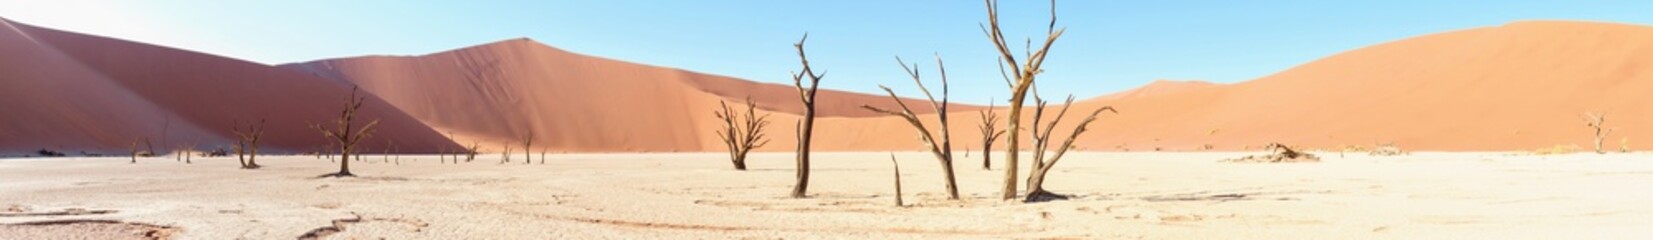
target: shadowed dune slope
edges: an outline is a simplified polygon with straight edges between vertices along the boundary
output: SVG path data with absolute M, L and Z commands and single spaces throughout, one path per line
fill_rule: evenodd
M 261 142 L 268 152 L 310 151 L 324 144 L 325 139 L 316 131 L 306 127 L 310 123 L 331 123 L 342 108 L 350 88 L 347 84 L 265 65 L 176 49 L 35 27 L 0 19 L 0 83 L 0 110 L 0 152 L 18 152 L 46 148 L 69 152 L 80 151 L 124 155 L 134 141 L 148 137 L 156 150 L 162 152 L 193 142 L 199 150 L 229 148 L 234 139 L 231 131 L 234 121 L 267 119 L 267 134 Z M 434 131 L 379 99 L 369 96 L 360 118 L 381 120 L 380 130 L 373 139 L 363 143 L 371 152 L 381 151 L 392 138 L 402 151 L 454 146 Z

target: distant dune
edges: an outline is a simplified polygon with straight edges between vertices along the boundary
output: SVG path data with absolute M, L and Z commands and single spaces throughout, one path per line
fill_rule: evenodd
M 770 136 L 791 139 L 792 120 L 803 111 L 796 90 L 790 85 L 768 84 L 668 68 L 631 63 L 575 54 L 526 39 L 516 39 L 421 56 L 405 57 L 366 57 L 326 60 L 281 66 L 358 84 L 442 132 L 452 132 L 460 144 L 481 143 L 484 149 L 499 150 L 503 144 L 520 142 L 529 134 L 533 134 L 538 146 L 554 152 L 715 151 L 722 146 L 713 134 L 717 123 L 712 114 L 720 99 L 740 104 L 749 96 L 762 108 L 776 113 Z M 880 116 L 858 107 L 863 104 L 893 108 L 896 104 L 886 96 L 822 90 L 817 111 L 822 118 Z M 909 100 L 909 104 L 924 104 L 914 112 L 932 112 L 925 101 Z M 979 107 L 958 104 L 957 109 L 971 110 Z
M 200 150 L 227 148 L 233 143 L 233 121 L 267 119 L 267 136 L 261 141 L 268 151 L 279 152 L 311 151 L 325 143 L 317 131 L 307 128 L 310 123 L 331 123 L 342 109 L 350 88 L 347 84 L 259 64 L 170 48 L 35 27 L 0 19 L 0 110 L 0 152 L 22 152 L 45 148 L 73 154 L 79 152 L 125 155 L 134 141 L 147 137 L 158 151 L 167 151 L 192 141 Z M 360 117 L 383 120 L 375 139 L 364 143 L 373 152 L 390 145 L 383 140 L 393 139 L 402 150 L 431 149 L 454 145 L 423 124 L 370 95 Z
M 690 71 L 618 61 L 568 52 L 526 39 L 509 40 L 421 56 L 376 56 L 323 60 L 276 67 L 181 50 L 1 22 L 6 27 L 0 31 L 0 101 L 0 153 L 39 149 L 123 151 L 134 138 L 153 137 L 157 144 L 196 141 L 204 148 L 227 144 L 231 120 L 265 118 L 271 121 L 270 145 L 293 151 L 311 150 L 324 140 L 304 124 L 330 121 L 353 83 L 372 93 L 366 115 L 386 121 L 376 141 L 393 139 L 405 151 L 433 151 L 475 142 L 489 152 L 533 134 L 537 149 L 553 152 L 634 152 L 721 151 L 711 113 L 719 100 L 754 99 L 774 120 L 768 135 L 775 140 L 762 151 L 790 151 L 794 143 L 793 125 L 802 109 L 790 85 L 762 83 Z M 1087 150 L 1239 150 L 1275 142 L 1324 149 L 1392 143 L 1414 150 L 1524 150 L 1559 145 L 1588 146 L 1591 136 L 1578 116 L 1587 111 L 1606 113 L 1609 127 L 1617 128 L 1606 145 L 1615 150 L 1624 139 L 1636 150 L 1653 142 L 1653 96 L 1653 28 L 1609 23 L 1538 21 L 1434 34 L 1367 47 L 1316 60 L 1263 78 L 1228 85 L 1194 81 L 1156 81 L 1139 88 L 1077 101 L 1060 129 L 1067 130 L 1083 114 L 1107 104 L 1119 108 L 1120 114 L 1103 116 L 1077 144 Z M 918 150 L 921 145 L 904 121 L 858 109 L 861 103 L 893 108 L 894 102 L 881 95 L 822 91 L 816 149 L 828 151 Z M 956 150 L 979 149 L 976 126 L 981 106 L 956 105 L 951 119 Z M 910 105 L 930 119 L 928 102 L 908 99 Z M 1058 104 L 1060 96 L 1045 96 Z

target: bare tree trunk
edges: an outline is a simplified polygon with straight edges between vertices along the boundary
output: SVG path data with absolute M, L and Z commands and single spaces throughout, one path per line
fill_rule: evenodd
M 1011 90 L 1012 94 L 1006 131 L 1008 132 L 1004 184 L 1002 198 L 1006 200 L 1013 199 L 1017 194 L 1017 179 L 1019 154 L 1019 131 L 1021 116 L 1021 111 L 1028 92 L 1029 87 L 1033 85 L 1036 75 L 1042 72 L 1041 67 L 1048 51 L 1055 41 L 1063 34 L 1064 30 L 1055 29 L 1056 18 L 1054 0 L 1051 5 L 1051 20 L 1047 32 L 1048 36 L 1038 51 L 1029 51 L 1026 62 L 1021 62 L 1017 60 L 1001 30 L 998 20 L 997 0 L 984 0 L 987 6 L 989 22 L 983 29 L 998 50 L 1001 54 L 1000 67 L 1002 73 L 1007 66 L 1015 76 L 1013 82 L 1009 74 L 1002 74 Z
M 524 143 L 523 151 L 524 157 L 524 164 L 531 164 L 532 162 L 531 153 L 530 148 L 531 150 L 531 144 L 533 140 L 533 133 L 530 132 L 526 135 Z
M 899 207 L 904 206 L 902 189 L 900 175 L 899 165 L 893 154 L 890 155 L 892 164 L 894 171 L 895 205 Z
M 810 158 L 810 142 L 812 138 L 812 131 L 815 115 L 815 100 L 818 84 L 825 74 L 816 74 L 811 67 L 805 54 L 804 45 L 809 35 L 805 34 L 803 38 L 794 45 L 798 52 L 803 70 L 793 74 L 794 84 L 800 96 L 801 101 L 805 107 L 803 117 L 798 124 L 798 145 L 796 159 L 797 166 L 796 183 L 790 196 L 794 198 L 802 198 L 806 197 L 809 176 Z M 810 86 L 806 88 L 803 84 L 803 80 L 807 77 L 810 81 Z
M 136 163 L 136 158 L 138 154 L 137 145 L 138 143 L 135 139 L 135 141 L 131 143 L 131 151 L 130 153 L 131 159 L 129 163 L 134 164 Z

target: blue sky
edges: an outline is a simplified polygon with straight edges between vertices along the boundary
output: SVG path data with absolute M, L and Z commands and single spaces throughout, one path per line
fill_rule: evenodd
M 269 64 L 364 55 L 416 55 L 524 36 L 553 46 L 585 54 L 769 82 L 789 82 L 788 72 L 799 69 L 791 45 L 805 32 L 811 33 L 809 48 L 814 67 L 831 71 L 822 87 L 872 93 L 883 83 L 906 95 L 917 94 L 892 58 L 896 55 L 921 62 L 926 71 L 933 71 L 932 53 L 941 53 L 948 62 L 955 100 L 979 104 L 1008 96 L 994 66 L 996 53 L 976 25 L 986 19 L 982 2 L 972 0 L 902 0 L 766 1 L 750 0 L 424 1 L 360 0 L 218 1 L 214 0 L 80 1 L 0 0 L 0 17 L 38 25 L 187 49 Z M 1131 88 L 1158 79 L 1239 82 L 1261 77 L 1332 54 L 1374 44 L 1443 31 L 1500 25 L 1512 21 L 1538 19 L 1653 24 L 1653 1 L 1423 1 L 1068 1 L 1058 1 L 1059 26 L 1068 27 L 1068 33 L 1054 48 L 1040 81 L 1046 96 L 1073 93 L 1083 98 Z M 1042 38 L 1049 1 L 1003 0 L 1001 11 L 1011 39 Z

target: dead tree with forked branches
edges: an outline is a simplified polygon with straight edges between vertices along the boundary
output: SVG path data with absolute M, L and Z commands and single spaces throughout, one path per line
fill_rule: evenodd
M 1033 125 L 1033 139 L 1034 155 L 1032 165 L 1032 170 L 1027 180 L 1028 192 L 1023 202 L 1039 202 L 1052 200 L 1067 199 L 1067 196 L 1052 193 L 1042 188 L 1045 178 L 1049 172 L 1068 150 L 1072 149 L 1076 138 L 1086 131 L 1089 124 L 1094 121 L 1099 114 L 1105 111 L 1118 113 L 1113 107 L 1109 106 L 1102 107 L 1092 112 L 1074 127 L 1070 134 L 1054 151 L 1054 155 L 1045 155 L 1051 151 L 1049 147 L 1050 139 L 1053 130 L 1071 107 L 1074 97 L 1069 95 L 1062 108 L 1053 119 L 1041 128 L 1040 124 L 1047 102 L 1035 96 L 1037 102 Z
M 746 100 L 746 111 L 743 115 L 738 113 L 724 101 L 720 99 L 720 111 L 714 111 L 714 116 L 720 120 L 722 131 L 717 132 L 720 139 L 727 147 L 731 162 L 736 170 L 743 171 L 747 170 L 746 157 L 751 150 L 764 146 L 770 141 L 765 138 L 765 128 L 769 123 L 767 119 L 769 114 L 759 115 L 755 113 L 756 104 L 749 96 Z
M 1062 35 L 1065 29 L 1056 29 L 1055 1 L 1051 0 L 1051 18 L 1047 30 L 1047 36 L 1041 45 L 1037 47 L 1038 51 L 1032 51 L 1033 46 L 1030 38 L 1025 61 L 1019 61 L 1011 49 L 1008 40 L 1004 35 L 998 20 L 998 0 L 985 0 L 989 20 L 987 24 L 981 26 L 982 30 L 990 39 L 1000 54 L 1000 66 L 1002 74 L 1007 67 L 1010 72 L 1004 75 L 1011 91 L 1011 98 L 1009 104 L 1009 112 L 1006 129 L 1007 133 L 1007 145 L 1004 182 L 1002 193 L 1002 199 L 1007 200 L 1013 199 L 1017 194 L 1017 184 L 1019 141 L 1019 129 L 1023 105 L 1028 95 L 1029 88 L 1034 84 L 1036 76 L 1043 72 L 1041 68 L 1049 50 L 1055 41 Z M 1010 74 L 1014 74 L 1013 81 Z
M 917 131 L 919 138 L 940 163 L 949 199 L 955 200 L 960 199 L 953 170 L 953 152 L 951 146 L 948 119 L 948 85 L 945 67 L 939 54 L 936 57 L 938 71 L 940 75 L 943 97 L 938 102 L 923 83 L 916 62 L 911 68 L 897 56 L 897 62 L 913 80 L 929 101 L 932 108 L 937 114 L 940 135 L 939 144 L 937 139 L 918 117 L 889 87 L 883 85 L 879 86 L 901 107 L 900 112 L 876 107 L 869 105 L 864 105 L 860 107 L 876 112 L 902 117 Z
M 1604 127 L 1605 114 L 1600 114 L 1588 112 L 1582 115 L 1587 127 L 1593 129 L 1594 143 L 1594 147 L 1597 154 L 1605 154 L 1603 147 L 1603 142 L 1607 135 L 1611 133 L 1615 129 Z
M 349 171 L 350 154 L 357 149 L 357 145 L 362 140 L 373 134 L 376 126 L 381 121 L 373 120 L 359 127 L 353 126 L 359 110 L 365 101 L 366 96 L 357 96 L 359 91 L 358 87 L 353 87 L 350 97 L 346 99 L 345 106 L 339 118 L 335 120 L 335 129 L 327 129 L 319 124 L 313 124 L 309 127 L 320 132 L 339 148 L 340 160 L 340 170 L 335 173 L 325 174 L 317 177 L 354 177 L 355 175 Z
M 259 149 L 258 141 L 259 142 L 264 132 L 264 126 L 265 120 L 261 119 L 256 125 L 249 121 L 244 130 L 239 121 L 236 121 L 233 131 L 237 138 L 237 142 L 234 147 L 240 164 L 242 169 L 257 169 L 262 167 L 255 162 Z
M 800 58 L 802 70 L 792 74 L 794 85 L 798 92 L 804 108 L 804 113 L 797 126 L 798 147 L 796 157 L 797 170 L 795 185 L 791 193 L 792 198 L 802 198 L 806 197 L 810 168 L 810 146 L 816 111 L 816 95 L 819 83 L 826 73 L 816 74 L 813 70 L 805 54 L 805 44 L 808 36 L 806 33 L 803 38 L 794 45 Z M 806 77 L 809 81 L 809 86 L 805 87 L 803 82 Z
M 995 129 L 999 118 L 994 111 L 994 107 L 990 100 L 990 105 L 981 112 L 981 120 L 978 127 L 982 135 L 983 146 L 984 146 L 982 155 L 983 159 L 982 164 L 983 170 L 990 170 L 991 162 L 991 154 L 994 141 L 1003 135 L 1006 131 L 1001 129 Z

